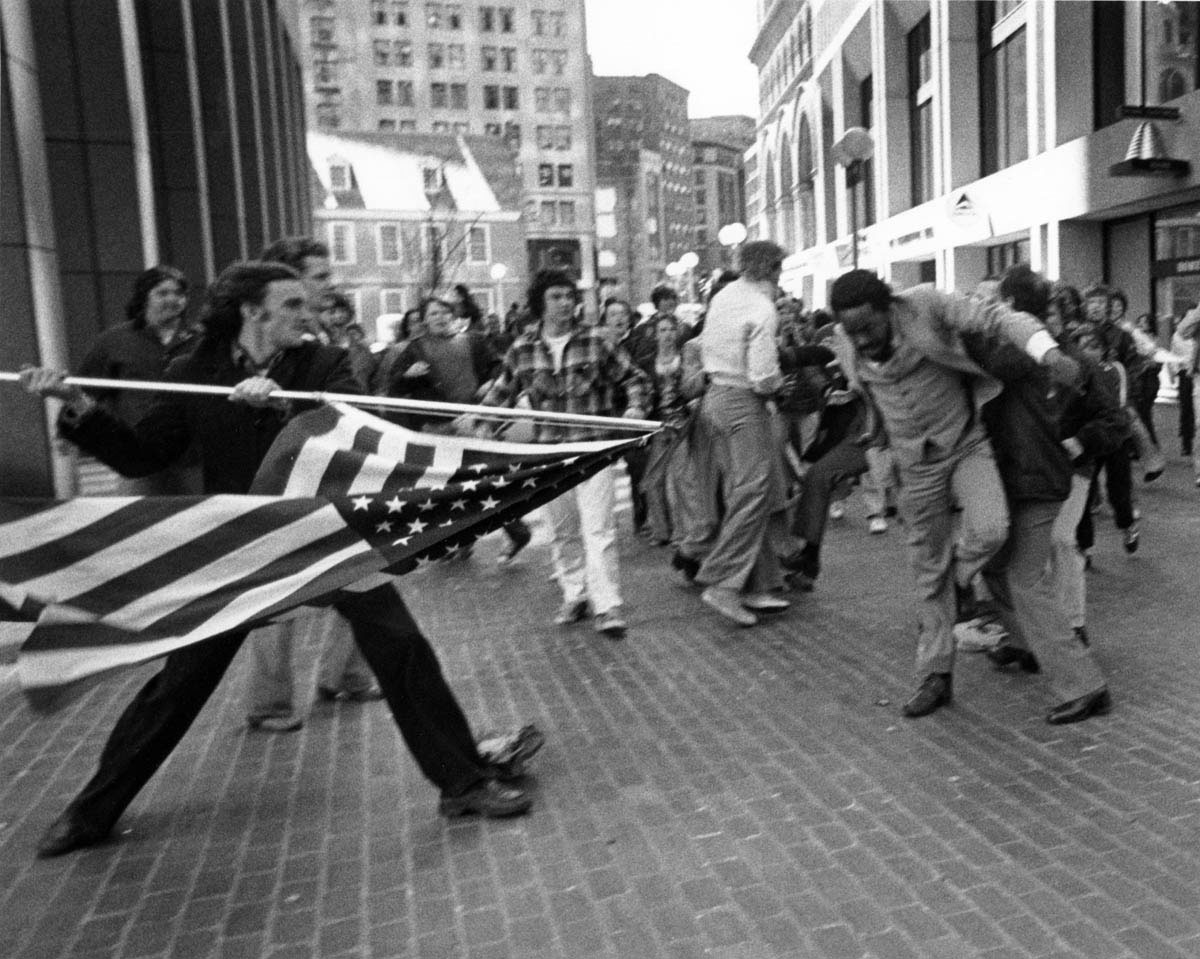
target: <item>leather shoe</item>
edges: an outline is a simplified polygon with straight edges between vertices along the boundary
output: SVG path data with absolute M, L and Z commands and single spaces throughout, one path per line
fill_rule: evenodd
M 1093 716 L 1106 714 L 1112 709 L 1111 697 L 1106 687 L 1102 687 L 1097 691 L 1059 705 L 1048 712 L 1046 721 L 1051 724 L 1067 724 L 1083 721 Z
M 85 823 L 75 814 L 69 810 L 63 813 L 46 829 L 38 843 L 36 853 L 39 858 L 51 858 L 103 842 L 109 835 L 110 830 L 97 828 Z
M 544 734 L 532 724 L 527 724 L 515 732 L 486 734 L 477 741 L 477 748 L 486 765 L 488 776 L 506 782 L 522 778 L 526 773 L 527 762 L 541 749 L 545 741 Z
M 510 786 L 504 786 L 491 779 L 484 779 L 467 791 L 457 796 L 443 795 L 439 801 L 439 813 L 446 818 L 470 814 L 477 814 L 492 818 L 518 815 L 527 812 L 532 804 L 532 798 L 526 791 Z
M 916 718 L 929 714 L 952 701 L 952 678 L 950 673 L 935 673 L 927 676 L 922 682 L 915 693 L 904 705 L 902 709 L 903 715 L 910 718 Z
M 748 627 L 756 625 L 758 620 L 754 614 L 742 607 L 740 594 L 736 591 L 728 588 L 710 586 L 704 590 L 701 596 L 701 601 L 730 621 L 742 627 Z
M 789 601 L 780 597 L 767 592 L 744 594 L 741 598 L 741 605 L 747 609 L 757 612 L 775 613 L 787 610 L 791 605 Z
M 1016 664 L 1023 673 L 1036 674 L 1040 672 L 1040 665 L 1035 655 L 1029 651 L 1007 643 L 1000 643 L 995 647 L 986 651 L 987 658 L 999 669 L 1004 669 L 1011 665 Z

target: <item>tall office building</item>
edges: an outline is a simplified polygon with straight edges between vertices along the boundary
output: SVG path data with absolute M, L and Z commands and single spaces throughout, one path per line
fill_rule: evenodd
M 694 247 L 694 212 L 692 194 L 692 150 L 687 115 L 688 91 L 656 73 L 643 76 L 599 76 L 594 79 L 593 97 L 597 126 L 597 185 L 600 217 L 597 228 L 603 284 L 637 303 L 646 299 L 654 285 L 664 281 L 666 266 Z
M 301 29 L 306 50 L 306 90 L 311 128 L 323 133 L 405 133 L 488 136 L 503 140 L 515 151 L 522 181 L 523 213 L 529 269 L 560 265 L 573 271 L 587 288 L 594 284 L 594 194 L 592 128 L 583 0 L 510 0 L 505 4 L 411 0 L 364 0 L 352 3 L 329 0 L 301 0 Z
M 693 194 L 695 202 L 695 232 L 694 249 L 700 259 L 696 273 L 706 277 L 713 269 L 732 266 L 732 249 L 722 245 L 718 236 L 722 226 L 746 222 L 746 176 L 744 154 L 755 141 L 756 120 L 747 116 L 728 115 L 691 119 L 690 125 L 693 153 Z
M 294 7 L 267 0 L 7 0 L 0 5 L 3 45 L 0 118 L 0 300 L 5 306 L 0 368 L 13 371 L 25 363 L 75 370 L 94 338 L 107 326 L 123 321 L 132 281 L 144 268 L 160 262 L 181 267 L 193 284 L 193 316 L 205 283 L 230 261 L 255 256 L 267 240 L 311 229 L 300 66 L 294 53 Z M 55 442 L 44 404 L 10 385 L 1 386 L 0 491 L 6 495 L 70 495 L 77 486 L 77 464 L 67 445 Z

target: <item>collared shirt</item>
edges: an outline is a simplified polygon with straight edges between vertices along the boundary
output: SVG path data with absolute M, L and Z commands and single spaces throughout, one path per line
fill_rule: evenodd
M 752 390 L 760 394 L 772 394 L 782 386 L 783 380 L 779 364 L 776 340 L 777 318 L 775 305 L 764 284 L 742 278 L 725 287 L 712 300 L 700 339 L 703 368 L 714 384 Z
M 974 420 L 971 394 L 961 373 L 933 362 L 923 355 L 894 328 L 895 352 L 884 363 L 861 359 L 859 371 L 884 419 L 890 444 L 901 466 L 942 460 L 951 454 L 965 437 L 974 438 L 979 429 Z
M 536 410 L 584 415 L 616 416 L 616 393 L 619 388 L 624 390 L 628 406 L 647 410 L 648 380 L 621 349 L 614 348 L 595 328 L 578 326 L 573 329 L 564 350 L 561 364 L 556 371 L 554 358 L 543 339 L 540 326 L 519 337 L 510 348 L 504 359 L 503 370 L 483 402 L 489 405 L 511 405 L 523 392 Z M 572 442 L 598 439 L 603 432 L 595 428 L 552 424 L 537 424 L 535 435 L 536 442 Z

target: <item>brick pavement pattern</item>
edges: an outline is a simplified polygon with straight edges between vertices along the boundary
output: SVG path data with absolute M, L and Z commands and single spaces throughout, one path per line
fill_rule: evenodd
M 982 656 L 961 656 L 954 705 L 920 721 L 903 720 L 897 708 L 910 690 L 914 611 L 901 531 L 868 537 L 861 508 L 831 528 L 818 590 L 751 631 L 729 628 L 668 576 L 666 552 L 628 538 L 622 547 L 631 635 L 615 644 L 583 624 L 563 630 L 548 624 L 557 603 L 545 546 L 536 544 L 511 568 L 493 566 L 500 540 L 484 541 L 474 559 L 409 576 L 406 591 L 477 731 L 535 721 L 549 740 L 536 761 L 537 805 L 529 817 L 510 821 L 444 820 L 382 705 L 316 704 L 303 731 L 292 735 L 248 734 L 242 725 L 242 658 L 170 761 L 129 809 L 112 844 L 55 860 L 34 859 L 36 838 L 89 774 L 108 729 L 146 671 L 98 687 L 65 713 L 37 720 L 24 708 L 9 666 L 0 675 L 0 955 L 13 959 L 68 957 L 538 959 L 542 957 L 928 959 L 1181 959 L 1200 956 L 1200 615 L 1196 573 L 1200 497 L 1184 461 L 1175 459 L 1162 482 L 1137 490 L 1144 516 L 1141 552 L 1127 558 L 1106 514 L 1100 519 L 1089 626 L 1116 700 L 1113 714 L 1075 726 L 1047 726 L 1045 678 L 996 673 Z

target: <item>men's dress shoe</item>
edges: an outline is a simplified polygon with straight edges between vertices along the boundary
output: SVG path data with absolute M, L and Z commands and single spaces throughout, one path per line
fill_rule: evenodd
M 802 550 L 797 550 L 780 558 L 780 563 L 787 572 L 786 578 L 794 586 L 806 592 L 813 590 L 821 569 L 819 558 L 807 554 Z
M 532 533 L 528 525 L 522 521 L 517 521 L 504 528 L 509 539 L 507 544 L 497 561 L 498 565 L 507 565 L 529 544 L 532 538 Z
M 1112 709 L 1111 697 L 1106 687 L 1102 687 L 1097 691 L 1059 705 L 1048 712 L 1046 721 L 1051 724 L 1067 724 L 1083 721 L 1092 716 L 1106 714 Z
M 734 590 L 720 587 L 710 586 L 701 594 L 701 601 L 724 617 L 739 626 L 748 627 L 756 625 L 758 620 L 754 614 L 742 607 L 740 594 Z
M 554 624 L 562 626 L 569 625 L 579 622 L 588 616 L 589 609 L 587 600 L 578 600 L 563 604 L 554 618 Z
M 594 625 L 595 630 L 613 639 L 623 639 L 626 634 L 627 626 L 618 606 L 597 615 Z
M 747 609 L 758 612 L 773 613 L 781 612 L 790 608 L 791 603 L 787 600 L 767 592 L 742 594 L 741 605 Z
M 933 673 L 924 679 L 913 696 L 904 705 L 902 711 L 906 717 L 915 718 L 929 714 L 952 701 L 952 679 L 950 673 Z
M 486 765 L 489 777 L 508 782 L 525 776 L 527 763 L 544 745 L 545 735 L 532 724 L 528 724 L 515 731 L 506 733 L 489 733 L 478 739 L 477 748 Z
M 524 790 L 510 786 L 501 785 L 493 779 L 488 778 L 481 781 L 469 790 L 457 796 L 443 795 L 439 801 L 439 814 L 448 817 L 477 814 L 493 818 L 517 815 L 527 812 L 532 804 L 532 797 Z
M 49 825 L 39 841 L 36 854 L 40 858 L 51 858 L 101 843 L 109 836 L 110 830 L 97 828 L 86 824 L 68 809 Z
M 247 724 L 251 730 L 280 733 L 297 731 L 303 727 L 303 719 L 297 715 L 284 716 L 248 717 Z
M 1040 673 L 1040 665 L 1035 655 L 1031 652 L 1008 643 L 1001 643 L 995 647 L 986 651 L 987 658 L 999 669 L 1004 669 L 1011 665 L 1017 665 L 1021 671 L 1030 674 Z
M 700 561 L 687 556 L 676 550 L 673 555 L 671 561 L 671 565 L 673 569 L 681 573 L 689 583 L 693 583 L 700 568 Z

